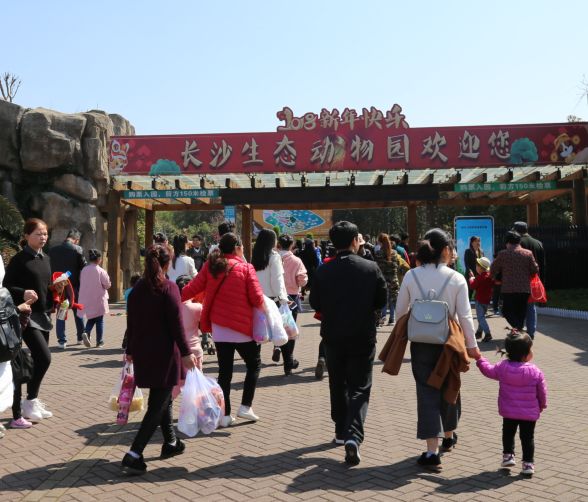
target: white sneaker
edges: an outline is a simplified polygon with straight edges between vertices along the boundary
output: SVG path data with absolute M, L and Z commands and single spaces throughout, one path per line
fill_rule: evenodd
M 61 349 L 65 350 L 67 348 L 67 344 L 65 342 L 63 343 L 58 343 L 58 345 Z
M 503 454 L 503 458 L 502 460 L 501 467 L 511 467 L 516 465 L 516 462 L 514 454 Z
M 82 340 L 85 347 L 90 348 L 91 346 L 90 340 L 88 335 L 87 333 L 83 333 L 82 336 Z
M 50 418 L 54 415 L 49 411 L 45 408 L 45 404 L 37 398 L 32 400 L 23 400 L 22 405 L 22 412 L 24 417 L 30 420 L 35 421 L 39 421 L 43 419 Z
M 233 416 L 227 415 L 228 416 L 223 416 L 220 421 L 219 428 L 224 428 L 232 426 L 236 421 L 236 420 Z
M 241 405 L 237 414 L 238 417 L 241 418 L 251 421 L 258 421 L 259 417 L 254 413 L 251 407 L 246 407 L 248 406 Z

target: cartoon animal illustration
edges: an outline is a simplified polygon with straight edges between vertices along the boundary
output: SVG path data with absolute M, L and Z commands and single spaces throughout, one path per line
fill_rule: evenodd
M 572 162 L 575 156 L 574 149 L 580 142 L 580 137 L 576 135 L 570 137 L 567 133 L 562 133 L 554 139 L 554 149 L 550 156 L 551 162 L 561 162 L 562 160 L 568 163 Z
M 128 143 L 121 144 L 118 140 L 112 140 L 110 147 L 109 172 L 111 176 L 120 174 L 124 169 L 128 163 L 127 155 L 130 147 Z

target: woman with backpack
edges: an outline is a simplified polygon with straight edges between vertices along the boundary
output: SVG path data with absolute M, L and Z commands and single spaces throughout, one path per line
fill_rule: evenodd
M 447 266 L 451 261 L 453 250 L 452 238 L 442 229 L 433 229 L 428 231 L 419 246 L 416 257 L 420 266 L 410 270 L 405 276 L 398 295 L 396 306 L 396 320 L 408 313 L 416 300 L 425 300 L 430 297 L 446 303 L 449 317 L 459 322 L 465 336 L 465 347 L 469 358 L 479 356 L 468 292 L 468 287 L 464 277 Z M 420 465 L 434 469 L 440 468 L 439 437 L 444 437 L 441 447 L 442 451 L 451 451 L 457 440 L 456 430 L 461 412 L 461 406 L 459 394 L 455 405 L 444 399 L 446 380 L 439 390 L 427 383 L 445 349 L 445 344 L 411 342 L 410 350 L 412 371 L 416 382 L 418 423 L 417 428 L 417 437 L 426 441 L 427 451 L 417 460 Z

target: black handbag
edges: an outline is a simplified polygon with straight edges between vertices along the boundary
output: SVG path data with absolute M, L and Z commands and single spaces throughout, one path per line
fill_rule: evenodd
M 19 347 L 13 359 L 11 364 L 13 376 L 13 382 L 17 385 L 30 382 L 32 378 L 34 370 L 34 363 L 32 358 L 28 352 Z
M 21 346 L 21 330 L 19 313 L 14 304 L 8 289 L 4 288 L 0 288 L 0 362 L 4 362 L 12 360 L 18 350 Z

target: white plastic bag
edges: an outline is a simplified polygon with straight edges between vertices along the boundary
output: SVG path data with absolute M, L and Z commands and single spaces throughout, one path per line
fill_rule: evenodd
M 279 309 L 284 327 L 289 339 L 294 339 L 299 335 L 299 330 L 295 320 L 294 319 L 291 311 L 288 305 L 280 305 Z
M 12 370 L 10 361 L 0 363 L 0 413 L 11 407 L 13 403 L 14 388 L 13 381 Z
M 271 337 L 271 332 L 268 320 L 264 310 L 257 308 L 253 308 L 253 337 L 254 341 L 261 344 L 265 343 L 269 341 Z
M 120 377 L 115 384 L 110 394 L 109 403 L 109 408 L 113 411 L 118 411 L 119 407 L 118 401 L 122 384 L 124 377 L 127 372 L 133 373 L 133 364 L 125 361 Z M 129 412 L 143 411 L 144 407 L 144 398 L 140 388 L 136 387 L 134 393 L 131 404 L 130 405 Z
M 204 375 L 197 367 L 188 372 L 182 392 L 178 423 L 178 429 L 189 437 L 193 437 L 200 431 L 204 434 L 209 434 L 218 428 L 221 419 L 224 415 L 224 397 L 221 389 L 217 382 L 211 378 Z
M 285 330 L 280 312 L 275 302 L 264 295 L 265 304 L 267 313 L 267 320 L 269 324 L 271 333 L 271 342 L 278 347 L 285 345 L 288 341 L 288 335 Z

